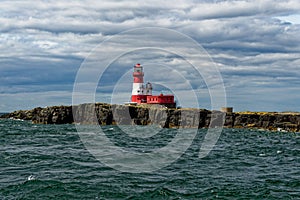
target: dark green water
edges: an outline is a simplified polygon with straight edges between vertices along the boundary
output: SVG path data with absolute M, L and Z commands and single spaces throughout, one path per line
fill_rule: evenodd
M 8 120 L 0 120 L 0 199 L 300 199 L 300 133 L 284 133 L 231 129 L 224 130 L 217 144 L 207 157 L 198 159 L 199 147 L 207 130 L 199 130 L 194 142 L 182 157 L 167 167 L 151 173 L 125 173 L 109 168 L 97 160 L 83 145 L 73 125 L 34 125 L 27 122 Z M 141 144 L 142 140 L 133 139 L 121 133 L 115 126 L 113 131 L 108 127 L 104 127 L 105 132 L 116 145 L 128 148 L 143 148 Z M 149 147 L 161 147 L 170 141 L 174 135 L 174 130 L 164 129 L 153 141 L 145 140 L 145 145 Z

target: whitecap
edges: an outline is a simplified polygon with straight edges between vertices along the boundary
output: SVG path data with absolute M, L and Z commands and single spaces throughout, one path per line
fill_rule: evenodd
M 27 179 L 28 181 L 35 180 L 35 177 L 32 175 L 28 176 Z

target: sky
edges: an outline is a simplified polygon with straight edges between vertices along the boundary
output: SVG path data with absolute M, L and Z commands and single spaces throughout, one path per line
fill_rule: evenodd
M 104 71 L 99 80 L 95 95 L 96 101 L 121 103 L 129 100 L 131 94 L 132 74 L 132 66 L 138 62 L 145 66 L 145 80 L 153 82 L 156 92 L 172 92 L 180 101 L 180 105 L 187 107 L 199 107 L 211 109 L 213 90 L 225 88 L 226 106 L 232 106 L 237 111 L 300 111 L 300 1 L 296 0 L 220 0 L 210 1 L 206 0 L 158 1 L 117 1 L 107 0 L 55 1 L 51 0 L 35 1 L 1 0 L 0 5 L 0 112 L 8 112 L 20 109 L 29 109 L 40 106 L 63 105 L 71 105 L 74 86 L 77 82 L 80 70 L 95 56 L 99 56 L 97 63 L 92 70 Z M 200 45 L 198 59 L 206 55 L 200 68 L 193 66 L 193 57 L 197 57 L 197 52 L 192 52 L 190 59 L 169 51 L 167 47 L 176 47 L 178 52 L 188 52 L 190 40 Z M 107 55 L 115 55 L 116 52 L 125 54 L 111 60 L 110 66 L 104 68 L 100 59 Z M 210 84 L 216 78 L 204 72 L 214 67 L 221 75 L 222 83 Z M 147 42 L 160 43 L 160 48 L 151 49 L 142 49 L 144 44 L 152 46 Z M 151 33 L 151 26 L 155 30 L 159 29 L 160 37 L 155 33 Z M 197 102 L 190 96 L 191 92 L 196 94 Z M 128 46 L 138 48 L 128 52 Z M 83 80 L 83 84 L 89 87 L 88 80 Z M 145 33 L 130 30 L 145 30 Z

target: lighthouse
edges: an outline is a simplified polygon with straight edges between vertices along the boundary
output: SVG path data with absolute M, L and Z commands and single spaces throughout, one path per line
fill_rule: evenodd
M 160 95 L 152 95 L 152 85 L 149 81 L 145 86 L 144 83 L 144 76 L 143 67 L 139 63 L 134 66 L 133 77 L 133 83 L 131 101 L 132 103 L 141 104 L 158 104 L 166 106 L 172 108 L 176 107 L 176 103 L 174 99 L 174 95 L 172 94 L 165 95 L 161 93 Z
M 151 88 L 151 93 L 149 88 L 144 87 L 144 79 L 143 81 L 144 75 L 143 68 L 139 63 L 134 66 L 133 79 L 134 77 L 133 83 L 131 101 L 134 102 L 135 102 L 139 104 L 142 103 L 147 103 L 147 95 L 152 94 L 152 85 Z

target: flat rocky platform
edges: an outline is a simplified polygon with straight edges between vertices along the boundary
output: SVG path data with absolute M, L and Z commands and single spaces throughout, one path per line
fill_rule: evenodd
M 26 120 L 30 120 L 34 123 L 39 124 L 69 124 L 73 123 L 86 124 L 115 125 L 117 124 L 128 125 L 136 124 L 137 125 L 158 125 L 165 128 L 204 128 L 220 126 L 220 124 L 228 128 L 250 128 L 283 131 L 300 132 L 300 113 L 287 112 L 283 113 L 273 112 L 245 112 L 225 113 L 218 111 L 211 111 L 203 109 L 186 108 L 174 109 L 158 106 L 143 106 L 121 105 L 114 105 L 103 103 L 90 104 L 83 104 L 72 106 L 55 106 L 43 108 L 39 107 L 31 110 L 20 110 L 0 116 L 0 118 L 9 118 Z

